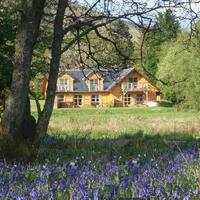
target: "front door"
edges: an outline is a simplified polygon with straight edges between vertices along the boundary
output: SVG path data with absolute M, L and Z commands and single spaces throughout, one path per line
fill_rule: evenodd
M 123 97 L 123 106 L 125 106 L 126 107 L 131 105 L 132 101 L 132 99 L 131 94 L 125 94 Z
M 137 94 L 136 97 L 136 104 L 143 104 L 144 102 L 144 94 Z

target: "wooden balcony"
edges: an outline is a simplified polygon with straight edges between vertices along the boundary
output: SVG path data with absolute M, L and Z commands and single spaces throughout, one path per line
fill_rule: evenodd
M 148 89 L 148 84 L 144 84 L 138 83 L 134 82 L 136 83 L 130 83 L 126 82 L 128 83 L 122 83 L 122 87 L 121 85 L 122 89 L 122 91 L 147 91 Z

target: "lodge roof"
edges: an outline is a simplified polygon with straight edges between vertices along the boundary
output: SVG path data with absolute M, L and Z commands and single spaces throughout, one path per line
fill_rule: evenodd
M 104 91 L 108 91 L 117 83 L 127 76 L 130 72 L 134 70 L 134 69 L 132 66 L 131 68 L 127 68 L 125 69 L 112 71 L 104 70 L 98 71 L 97 74 L 100 74 L 103 79 L 104 79 L 103 84 L 103 89 Z M 68 74 L 74 78 L 74 86 L 73 91 L 89 91 L 88 88 L 87 83 L 86 85 L 85 79 L 87 79 L 87 76 L 93 72 L 95 70 L 89 69 L 84 70 L 72 69 L 65 69 L 67 70 L 62 70 L 60 73 L 60 75 L 66 72 Z
M 133 67 L 128 67 L 130 68 L 126 68 L 119 70 L 105 70 L 105 69 L 96 71 L 91 69 L 80 70 L 78 69 L 64 69 L 60 70 L 59 75 L 60 76 L 62 76 L 64 72 L 65 73 L 69 74 L 74 80 L 73 85 L 73 92 L 85 92 L 89 91 L 89 89 L 86 83 L 86 80 L 89 75 L 93 72 L 95 72 L 97 75 L 99 79 L 100 77 L 104 79 L 103 84 L 103 90 L 106 91 L 110 91 L 110 89 L 114 87 L 117 83 L 121 82 L 128 74 L 135 70 L 136 71 L 142 76 L 144 76 L 147 81 L 153 85 L 159 92 L 159 88 L 153 83 L 144 75 L 137 70 Z M 46 74 L 44 78 L 48 80 L 48 74 Z

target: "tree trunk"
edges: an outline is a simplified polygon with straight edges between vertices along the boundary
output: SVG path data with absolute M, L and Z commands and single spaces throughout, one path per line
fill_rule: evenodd
M 53 109 L 55 96 L 57 80 L 58 75 L 59 71 L 60 62 L 61 54 L 61 50 L 63 38 L 63 25 L 64 17 L 66 6 L 66 0 L 59 0 L 56 16 L 54 24 L 54 34 L 52 46 L 52 59 L 51 59 L 49 75 L 47 91 L 46 99 L 43 111 L 39 117 L 37 125 L 37 133 L 41 139 L 43 137 L 46 135 L 50 119 Z
M 3 116 L 2 123 L 2 131 L 4 136 L 16 138 L 21 137 L 21 128 L 28 112 L 30 116 L 30 108 L 28 100 L 29 85 L 30 77 L 30 70 L 34 45 L 35 45 L 39 33 L 40 23 L 42 18 L 45 0 L 23 0 L 23 7 L 21 15 L 21 18 L 16 38 L 14 66 L 12 78 L 12 82 L 11 86 L 10 93 L 6 102 L 5 112 Z

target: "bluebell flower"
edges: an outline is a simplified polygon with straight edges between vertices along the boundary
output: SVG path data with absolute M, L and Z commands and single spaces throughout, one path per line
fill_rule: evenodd
M 156 188 L 155 192 L 156 196 L 159 196 L 157 197 L 161 196 L 162 192 L 160 187 L 158 188 Z
M 56 189 L 57 189 L 55 185 L 52 185 L 50 189 L 50 193 L 51 199 L 54 199 L 56 196 Z
M 39 194 L 37 190 L 33 190 L 30 192 L 30 196 L 31 200 L 37 200 L 39 198 Z
M 81 186 L 78 192 L 78 199 L 87 200 L 88 198 L 88 192 L 86 188 L 82 186 Z
M 61 191 L 62 191 L 66 189 L 67 187 L 67 182 L 66 178 L 64 178 L 60 181 L 59 188 Z
M 20 162 L 15 164 L 9 163 L 8 164 L 0 162 L 0 199 L 12 199 L 25 200 L 26 198 L 31 199 L 55 199 L 58 193 L 68 191 L 72 194 L 72 199 L 86 199 L 84 200 L 92 199 L 96 200 L 103 199 L 118 199 L 119 193 L 124 195 L 123 199 L 129 198 L 128 195 L 132 195 L 136 198 L 145 199 L 151 197 L 156 197 L 160 199 L 183 199 L 187 200 L 199 195 L 198 189 L 187 187 L 179 180 L 182 176 L 186 176 L 187 166 L 197 161 L 198 163 L 198 152 L 190 149 L 189 151 L 184 151 L 183 154 L 171 152 L 159 158 L 159 162 L 154 159 L 141 162 L 139 159 L 127 161 L 124 163 L 119 164 L 119 159 L 116 157 L 110 160 L 105 156 L 103 156 L 99 159 L 94 161 L 78 163 L 81 159 L 77 158 L 77 161 L 62 164 L 61 161 L 55 164 L 48 161 L 42 164 L 37 164 L 33 166 L 28 166 Z
M 121 184 L 122 188 L 127 188 L 128 186 L 128 179 L 125 175 L 125 177 L 122 177 L 122 179 Z
M 190 200 L 191 198 L 190 194 L 188 194 L 182 198 L 184 199 L 182 200 Z
M 172 194 L 172 196 L 176 199 L 180 199 L 180 196 L 177 191 L 174 191 Z
M 24 196 L 20 196 L 15 199 L 17 200 L 27 200 L 28 198 Z
M 93 200 L 99 200 L 99 188 L 98 190 L 97 188 L 93 190 Z

